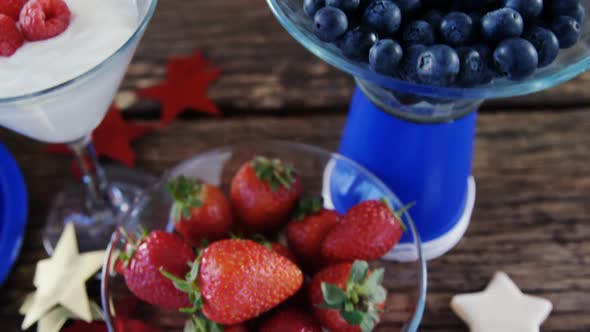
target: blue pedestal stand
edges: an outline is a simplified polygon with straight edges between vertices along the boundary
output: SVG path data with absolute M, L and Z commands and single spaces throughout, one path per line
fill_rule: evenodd
M 476 113 L 474 112 L 454 121 L 437 124 L 418 124 L 402 120 L 386 113 L 370 102 L 364 94 L 357 88 L 350 106 L 350 112 L 341 143 L 340 153 L 360 163 L 381 178 L 404 203 L 417 203 L 410 211 L 423 243 L 423 253 L 428 260 L 441 256 L 455 246 L 462 237 L 469 223 L 475 199 L 475 183 L 471 174 L 471 167 L 476 124 Z M 397 260 L 411 260 L 414 251 L 405 253 L 404 244 L 410 240 L 402 238 L 401 242 L 386 258 Z

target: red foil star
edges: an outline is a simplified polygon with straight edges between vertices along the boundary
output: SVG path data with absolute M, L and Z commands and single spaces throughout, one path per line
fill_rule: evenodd
M 95 148 L 97 152 L 98 156 L 105 156 L 131 167 L 135 165 L 135 154 L 130 144 L 134 140 L 154 130 L 155 126 L 142 125 L 126 122 L 123 118 L 119 109 L 113 105 L 109 110 L 100 125 L 94 131 L 92 135 Z M 57 154 L 72 153 L 65 144 L 48 145 L 44 151 Z
M 195 52 L 191 57 L 172 57 L 169 61 L 167 67 L 167 73 L 165 81 L 157 85 L 137 91 L 137 94 L 142 97 L 155 100 L 160 101 L 162 110 L 161 117 L 161 124 L 166 125 L 173 121 L 179 114 L 188 109 L 199 111 L 215 115 L 220 115 L 221 113 L 215 103 L 208 97 L 207 92 L 209 85 L 218 78 L 222 71 L 212 63 L 203 57 L 199 52 Z

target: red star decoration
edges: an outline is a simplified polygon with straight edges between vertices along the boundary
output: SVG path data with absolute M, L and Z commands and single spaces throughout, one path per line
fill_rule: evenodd
M 119 109 L 113 105 L 108 111 L 102 122 L 94 131 L 92 135 L 95 148 L 98 156 L 105 156 L 131 167 L 135 165 L 135 154 L 131 147 L 130 143 L 134 140 L 156 129 L 154 126 L 140 125 L 127 122 L 124 120 Z M 49 145 L 45 150 L 51 153 L 72 153 L 65 144 L 57 144 L 55 145 Z
M 161 118 L 161 124 L 167 125 L 186 109 L 204 112 L 214 115 L 220 115 L 221 113 L 215 103 L 208 97 L 207 92 L 209 85 L 218 78 L 222 71 L 212 63 L 203 57 L 199 52 L 195 52 L 191 57 L 172 57 L 169 61 L 167 67 L 167 72 L 165 81 L 157 85 L 137 91 L 138 96 L 160 101 L 162 109 Z

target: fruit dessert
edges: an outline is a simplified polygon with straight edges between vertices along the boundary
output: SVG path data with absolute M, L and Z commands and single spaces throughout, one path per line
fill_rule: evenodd
M 138 17 L 137 8 L 133 0 L 0 0 L 0 98 L 7 98 L 37 92 L 59 85 L 88 71 L 116 52 L 133 34 L 137 27 Z
M 312 22 L 315 35 L 323 42 L 335 44 L 346 58 L 369 64 L 374 71 L 412 82 L 437 86 L 473 87 L 503 78 L 516 81 L 524 80 L 534 74 L 537 69 L 546 67 L 553 63 L 561 49 L 571 48 L 579 41 L 586 11 L 580 0 L 465 0 L 447 1 L 425 0 L 303 0 L 303 9 Z
M 156 230 L 133 235 L 121 230 L 125 245 L 114 269 L 122 275 L 128 288 L 138 299 L 165 310 L 178 310 L 186 314 L 185 331 L 208 331 L 319 332 L 325 329 L 332 331 L 370 332 L 379 324 L 388 293 L 382 284 L 385 271 L 381 268 L 371 268 L 370 261 L 379 259 L 397 244 L 405 229 L 398 212 L 394 211 L 386 199 L 362 201 L 344 214 L 325 208 L 321 198 L 302 197 L 301 173 L 281 161 L 258 156 L 242 165 L 232 179 L 228 197 L 215 186 L 181 176 L 170 181 L 167 188 L 174 202 L 169 213 L 175 232 Z

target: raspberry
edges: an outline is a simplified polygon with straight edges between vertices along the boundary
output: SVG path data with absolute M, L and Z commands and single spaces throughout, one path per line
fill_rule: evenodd
M 44 40 L 55 37 L 66 30 L 70 22 L 71 14 L 67 5 L 63 0 L 31 0 L 25 5 L 20 14 L 20 22 L 21 28 L 26 39 L 30 41 Z
M 21 10 L 27 1 L 28 0 L 0 0 L 0 14 L 3 14 L 8 16 L 12 18 L 14 21 L 18 21 Z
M 0 56 L 8 57 L 15 53 L 17 49 L 23 45 L 24 41 L 23 35 L 21 33 L 18 29 L 15 21 L 10 17 L 4 14 L 0 14 Z

